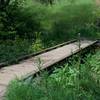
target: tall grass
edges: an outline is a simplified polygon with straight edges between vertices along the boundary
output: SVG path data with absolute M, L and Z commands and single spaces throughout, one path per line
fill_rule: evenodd
M 0 40 L 4 41 L 4 42 L 0 42 L 0 51 L 1 49 L 0 56 L 0 61 L 8 61 L 11 57 L 16 59 L 19 57 L 14 55 L 22 55 L 29 54 L 30 49 L 31 51 L 32 52 L 36 52 L 41 49 L 56 45 L 57 44 L 67 41 L 74 38 L 77 38 L 77 33 L 81 33 L 81 36 L 85 38 L 90 38 L 94 39 L 96 38 L 100 38 L 100 19 L 100 13 L 99 7 L 97 7 L 94 0 L 55 0 L 54 4 L 52 6 L 50 5 L 41 4 L 39 1 L 33 0 L 14 0 L 17 2 L 11 2 L 11 4 L 7 7 L 6 12 L 2 12 L 0 15 Z M 17 37 L 18 42 L 21 39 L 27 42 L 28 41 L 32 41 L 24 44 L 29 44 L 29 46 L 24 46 L 23 50 L 22 48 L 21 50 L 21 46 L 16 47 L 17 43 L 15 42 Z M 13 45 L 10 45 L 8 38 L 9 40 L 10 38 L 10 43 L 12 40 Z M 14 46 L 15 44 L 15 48 L 18 48 L 18 50 L 16 49 L 15 51 Z M 11 49 L 13 49 L 14 53 L 13 55 L 13 53 Z M 41 34 L 38 36 L 37 38 L 37 34 Z M 25 51 L 24 53 L 21 51 Z M 7 41 L 6 43 L 5 40 Z M 1 48 L 3 47 L 4 49 Z M 7 46 L 7 50 L 6 48 Z
M 42 23 L 43 26 L 43 30 L 47 32 L 44 32 L 42 36 L 43 40 L 49 41 L 49 40 L 58 42 L 61 41 L 59 42 L 63 41 L 62 42 L 70 39 L 75 38 L 77 37 L 77 33 L 81 32 L 82 37 L 89 38 L 97 38 L 98 36 L 99 30 L 96 25 L 96 22 L 98 15 L 95 14 L 97 14 L 97 10 L 96 10 L 97 8 L 94 1 L 92 0 L 79 0 L 72 2 L 70 2 L 74 0 L 61 0 L 57 2 L 51 7 L 52 6 L 47 6 L 48 13 L 47 11 L 48 16 L 46 16 L 46 17 Z M 45 37 L 46 35 L 46 39 Z
M 7 91 L 5 100 L 42 100 L 79 100 L 99 100 L 100 98 L 100 65 L 99 67 L 100 59 L 100 53 L 99 51 L 94 55 L 88 55 L 86 59 L 84 59 L 85 63 L 84 64 L 80 64 L 80 73 L 78 69 L 77 70 L 78 62 L 74 60 L 72 64 L 70 65 L 66 63 L 64 65 L 60 66 L 58 66 L 58 68 L 54 70 L 53 74 L 49 75 L 48 76 L 47 72 L 40 75 L 42 77 L 36 77 L 38 78 L 30 81 L 32 82 L 28 81 L 23 82 L 17 80 L 12 82 L 11 83 L 9 86 Z M 80 74 L 80 79 L 78 79 L 78 75 Z
M 59 41 L 62 40 L 62 41 L 67 39 L 76 37 L 76 33 L 81 32 L 82 34 L 82 36 L 87 37 L 91 36 L 92 37 L 97 36 L 96 31 L 97 31 L 95 23 L 97 19 L 96 12 L 96 5 L 94 1 L 95 0 L 58 0 L 51 6 L 42 4 L 34 0 L 32 1 L 26 0 L 23 2 L 19 0 L 17 0 L 17 1 L 8 6 L 7 11 L 7 15 L 6 15 L 8 20 L 4 22 L 4 25 L 3 30 L 7 35 L 7 31 L 12 33 L 13 30 L 17 35 L 18 35 L 21 37 L 31 38 L 35 38 L 35 32 L 42 32 L 42 39 L 43 37 L 45 40 L 45 35 L 48 36 L 48 41 L 52 40 L 51 39 L 58 42 L 57 40 L 59 37 Z M 4 28 L 4 27 L 6 27 L 6 31 Z M 2 33 L 1 31 L 0 35 Z M 19 3 L 16 3 L 17 2 Z

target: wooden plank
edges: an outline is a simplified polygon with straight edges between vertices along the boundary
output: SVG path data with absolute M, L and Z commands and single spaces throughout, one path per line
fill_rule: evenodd
M 45 68 L 49 67 L 54 64 L 72 55 L 72 53 L 75 53 L 79 51 L 79 46 L 78 48 L 79 43 L 77 42 L 73 42 L 75 43 L 68 44 L 52 50 L 36 56 L 30 58 L 26 60 L 22 61 L 18 64 L 13 65 L 5 67 L 1 69 L 0 70 L 0 84 L 7 86 L 8 86 L 9 82 L 13 79 L 17 77 L 22 79 L 23 78 L 28 77 L 33 74 L 34 74 L 39 71 L 38 67 L 39 63 L 39 59 L 40 59 L 42 63 L 40 65 L 41 69 L 45 69 Z M 88 47 L 96 43 L 98 41 L 91 41 L 83 40 L 85 41 L 81 41 L 81 49 L 87 48 Z M 1 87 L 0 89 L 2 89 Z
M 15 60 L 19 62 L 21 61 L 29 58 L 35 56 L 49 51 L 57 48 L 61 47 L 70 43 L 72 43 L 78 40 L 74 39 L 73 40 L 62 43 L 52 47 L 48 48 L 45 49 L 35 53 L 33 53 L 26 55 L 20 57 Z M 9 62 L 4 62 L 0 63 L 0 68 L 4 67 L 9 65 Z M 13 64 L 13 63 L 12 62 L 12 64 Z

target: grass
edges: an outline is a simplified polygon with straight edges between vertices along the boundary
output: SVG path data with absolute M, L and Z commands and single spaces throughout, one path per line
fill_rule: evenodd
M 94 55 L 88 54 L 86 58 L 82 60 L 85 62 L 82 64 L 80 64 L 78 60 L 74 60 L 70 63 L 72 64 L 65 63 L 64 65 L 60 66 L 58 66 L 51 75 L 47 75 L 49 74 L 46 72 L 45 72 L 40 75 L 42 77 L 37 77 L 37 78 L 30 81 L 31 80 L 24 81 L 26 82 L 16 80 L 11 82 L 6 93 L 6 97 L 5 100 L 100 100 L 100 51 L 97 51 Z M 79 68 L 80 65 L 80 70 Z
M 44 41 L 40 40 L 42 39 L 37 38 L 35 41 L 31 39 L 32 40 L 26 39 L 16 38 L 18 39 L 12 40 L 4 40 L 6 41 L 1 40 L 0 43 L 0 63 L 7 62 L 9 64 L 16 63 L 18 62 L 18 58 L 22 57 L 26 55 L 28 55 L 32 53 L 37 53 L 37 52 L 49 47 L 54 46 L 57 44 L 61 43 L 62 42 L 58 42 L 58 43 L 51 40 L 52 41 L 46 41 L 48 42 Z
M 8 62 L 8 64 L 12 63 L 16 63 L 18 59 L 18 58 L 22 57 L 31 53 L 35 53 L 41 50 L 43 47 L 41 43 L 41 41 L 37 40 L 35 42 L 31 40 L 23 39 L 18 39 L 14 40 L 10 40 L 0 41 L 0 63 L 4 62 Z
M 81 36 L 87 38 L 91 38 L 93 39 L 100 38 L 100 28 L 96 26 L 96 22 L 100 17 L 100 8 L 97 9 L 95 4 L 94 1 L 95 0 L 60 0 L 53 5 L 52 4 L 52 8 L 49 4 L 48 6 L 38 3 L 40 2 L 26 0 L 25 3 L 22 3 L 22 6 L 23 9 L 19 8 L 18 9 L 13 5 L 11 5 L 7 11 L 8 11 L 8 16 L 6 20 L 4 16 L 4 21 L 5 23 L 3 27 L 2 22 L 0 25 L 0 63 L 7 61 L 8 63 L 17 62 L 17 58 L 18 58 L 24 55 L 37 52 L 45 48 L 53 46 L 60 43 L 65 42 L 74 38 L 77 38 L 77 33 L 81 33 Z M 20 39 L 13 39 L 16 38 L 16 34 L 19 38 L 20 36 Z M 18 0 L 19 3 L 17 4 L 20 4 L 21 0 Z M 10 40 L 6 40 L 4 39 L 9 39 L 10 37 Z M 21 6 L 21 5 L 15 5 L 17 6 Z M 1 20 L 3 18 L 0 18 L 0 22 Z M 9 30 L 4 30 L 4 29 L 8 29 Z M 16 9 L 12 8 L 15 7 Z M 7 28 L 4 27 L 5 25 Z M 28 38 L 30 39 L 26 39 L 27 38 Z

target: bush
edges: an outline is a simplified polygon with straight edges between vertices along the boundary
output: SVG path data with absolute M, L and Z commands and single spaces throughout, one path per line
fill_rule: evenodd
M 99 51 L 94 55 L 93 56 L 89 55 L 87 56 L 86 61 L 84 64 L 79 64 L 79 62 L 74 60 L 72 64 L 71 62 L 71 65 L 67 64 L 67 63 L 62 66 L 58 66 L 58 68 L 54 70 L 53 74 L 49 75 L 48 75 L 47 71 L 46 73 L 42 73 L 39 75 L 41 76 L 36 78 L 32 80 L 30 80 L 30 79 L 23 82 L 24 81 L 14 81 L 9 85 L 8 90 L 6 94 L 6 98 L 5 100 L 42 100 L 79 100 L 79 99 L 84 100 L 99 100 L 100 98 L 100 68 L 99 63 L 100 59 L 100 53 Z M 78 66 L 80 66 L 80 70 L 79 71 Z M 79 76 L 80 74 L 80 78 Z
M 10 34 L 7 33 L 15 33 L 12 35 L 15 35 L 15 37 L 18 36 L 22 38 L 35 38 L 35 32 L 39 32 L 41 28 L 41 20 L 43 17 L 45 9 L 44 8 L 41 4 L 33 2 L 30 2 L 33 4 L 29 5 L 28 3 L 28 6 L 26 6 L 27 2 L 27 0 L 25 2 L 22 0 L 16 0 L 12 2 L 11 2 L 9 6 L 7 8 L 5 12 L 1 12 L 5 14 L 6 15 L 2 16 L 3 20 L 2 21 L 2 29 L 0 29 L 1 33 L 0 31 L 0 35 L 2 36 L 4 35 L 4 37 L 8 38 Z M 6 33 L 6 35 L 4 34 L 1 34 L 2 33 Z
M 14 39 L 16 40 L 10 40 L 0 41 L 0 63 L 4 62 L 8 62 L 9 65 L 9 63 L 13 63 L 17 62 L 18 58 L 31 53 L 33 52 L 29 50 L 30 46 L 32 45 L 32 41 L 27 40 L 25 39 L 23 40 L 19 38 Z
M 25 43 L 30 45 L 29 46 L 26 46 L 25 49 L 25 54 L 30 54 L 28 53 L 36 52 L 44 48 L 46 48 L 66 41 L 75 38 L 77 38 L 77 34 L 81 32 L 81 36 L 86 38 L 100 38 L 100 29 L 99 25 L 100 13 L 100 7 L 97 7 L 93 1 L 94 0 L 63 0 L 55 1 L 55 4 L 51 5 L 45 5 L 40 3 L 35 0 L 31 1 L 27 0 L 11 0 L 10 4 L 8 5 L 4 11 L 1 11 L 0 9 L 0 40 L 7 40 L 8 43 L 11 39 L 14 44 L 10 46 L 5 42 L 4 44 L 4 42 L 0 44 L 0 48 L 2 48 L 2 44 L 5 48 L 3 49 L 1 49 L 1 58 L 0 60 L 3 61 L 8 61 L 12 54 L 13 56 L 12 50 L 10 50 L 10 48 L 14 50 L 14 46 L 13 45 L 16 45 L 17 46 L 15 40 L 16 42 L 16 37 L 17 37 L 23 40 L 26 39 L 30 39 L 26 42 L 31 41 L 31 43 Z M 16 49 L 15 55 L 23 55 L 23 52 L 21 51 L 17 53 Z M 8 50 L 7 52 L 6 47 L 10 47 L 9 48 L 9 57 L 8 54 Z M 41 33 L 38 37 L 36 35 L 40 33 Z M 17 49 L 19 49 L 21 48 L 19 45 Z M 6 53 L 3 52 L 5 51 Z
M 52 30 L 52 33 L 54 33 L 54 37 L 56 37 L 56 39 L 62 39 L 60 40 L 64 39 L 65 40 L 69 38 L 73 38 L 77 37 L 77 33 L 82 33 L 80 34 L 84 37 L 91 37 L 89 36 L 93 37 L 96 36 L 96 30 L 95 25 L 96 17 L 94 13 L 95 9 L 95 6 L 92 4 L 69 4 L 71 5 L 66 5 L 62 7 L 61 8 L 54 16 L 56 16 L 56 20 L 54 22 Z
M 2 22 L 0 25 L 1 29 L 0 30 L 0 35 L 6 37 L 11 37 L 8 35 L 12 35 L 11 38 L 15 35 L 15 36 L 17 35 L 21 37 L 22 38 L 35 38 L 35 32 L 42 32 L 44 35 L 43 34 L 43 39 L 47 39 L 45 37 L 45 35 L 47 35 L 46 33 L 50 33 L 48 35 L 49 42 L 50 40 L 57 41 L 64 41 L 69 39 L 70 38 L 74 38 L 76 37 L 78 32 L 79 32 L 85 37 L 94 37 L 95 36 L 98 29 L 95 22 L 96 22 L 98 14 L 95 13 L 98 12 L 95 4 L 92 0 L 80 0 L 72 2 L 74 0 L 70 0 L 56 1 L 52 6 L 40 4 L 41 3 L 34 1 L 36 0 L 31 1 L 25 0 L 15 0 L 14 2 L 13 0 L 7 8 L 5 12 L 2 12 L 2 18 L 0 16 L 0 19 L 2 19 Z M 1 20 L 0 21 L 1 23 Z M 10 33 L 12 34 L 9 34 Z
M 85 37 L 90 38 L 96 38 L 98 37 L 98 33 L 100 32 L 99 28 L 98 28 L 96 23 L 99 16 L 98 13 L 99 15 L 99 10 L 97 11 L 98 8 L 92 0 L 88 0 L 86 1 L 80 0 L 72 2 L 67 0 L 62 0 L 64 1 L 61 1 L 53 5 L 52 7 L 48 6 L 47 5 L 48 11 L 48 15 L 44 21 L 43 26 L 44 24 L 43 28 L 44 28 L 43 38 L 46 42 L 47 40 L 50 41 L 54 41 L 52 42 L 56 41 L 56 43 L 63 42 L 73 38 L 76 38 L 78 33 L 81 33 L 81 36 L 87 38 Z

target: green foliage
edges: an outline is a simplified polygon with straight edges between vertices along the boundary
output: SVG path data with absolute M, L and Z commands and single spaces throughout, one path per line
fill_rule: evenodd
M 55 0 L 38 0 L 39 2 L 44 4 L 48 4 L 52 5 Z
M 18 60 L 18 58 L 22 57 L 31 53 L 35 53 L 43 49 L 44 47 L 43 43 L 42 43 L 41 39 L 37 38 L 35 39 L 37 40 L 22 39 L 18 37 L 17 36 L 15 40 L 8 40 L 2 41 L 4 40 L 0 41 L 0 63 L 4 62 L 8 62 L 8 64 L 12 63 L 16 63 Z M 40 37 L 40 33 L 35 33 L 38 34 L 39 38 Z
M 47 15 L 44 21 L 43 19 L 42 25 L 44 29 L 43 34 L 44 34 L 43 37 L 44 37 L 43 39 L 45 40 L 45 34 L 46 36 L 46 40 L 61 42 L 65 41 L 69 39 L 75 38 L 77 37 L 77 33 L 79 33 L 80 32 L 82 37 L 95 38 L 97 38 L 98 37 L 99 29 L 97 26 L 97 23 L 96 23 L 99 16 L 98 14 L 100 13 L 98 13 L 99 9 L 97 12 L 97 7 L 93 1 L 94 0 L 87 0 L 87 1 L 82 0 L 74 1 L 72 4 L 71 1 L 67 0 L 62 0 L 64 1 L 59 1 L 52 6 L 53 7 L 47 6 L 48 13 L 48 17 Z
M 50 47 L 55 45 L 69 40 L 75 38 L 77 38 L 77 33 L 81 33 L 81 36 L 87 38 L 85 37 L 92 38 L 100 38 L 100 7 L 97 7 L 94 2 L 93 0 L 74 0 L 74 3 L 73 0 L 54 0 L 54 4 L 52 6 L 48 5 L 41 4 L 41 3 L 35 0 L 11 0 L 9 4 L 5 8 L 5 10 L 0 10 L 0 41 L 2 40 L 5 42 L 1 42 L 0 45 L 1 52 L 0 55 L 0 61 L 8 61 L 10 55 L 10 59 L 14 55 L 15 56 L 17 60 L 17 56 L 16 55 L 23 55 L 22 51 L 20 52 L 15 52 L 17 51 L 14 49 L 14 45 L 18 46 L 17 45 L 15 41 L 16 41 L 16 37 L 18 37 L 23 40 L 30 39 L 26 42 L 31 41 L 31 43 L 27 43 L 25 44 L 29 44 L 29 46 L 23 47 L 23 50 L 25 47 L 25 54 L 30 54 L 28 53 L 36 52 L 44 48 Z M 19 46 L 16 48 L 20 50 L 21 46 Z M 37 38 L 37 33 L 42 33 L 38 36 Z M 11 40 L 13 45 L 11 45 L 9 46 Z M 12 49 L 15 50 L 14 54 L 13 53 L 11 49 Z M 4 47 L 2 50 L 2 46 L 4 46 Z M 8 48 L 9 52 L 7 50 Z M 9 57 L 8 55 L 9 53 Z
M 27 2 L 27 0 L 14 0 L 16 1 L 12 1 L 10 5 L 7 7 L 6 11 L 1 11 L 3 15 L 1 16 L 2 20 L 0 20 L 2 22 L 0 32 L 1 30 L 0 35 L 3 37 L 1 38 L 5 37 L 8 38 L 10 34 L 8 33 L 14 33 L 15 36 L 14 37 L 18 36 L 22 38 L 34 38 L 35 36 L 35 32 L 40 31 L 40 22 L 44 13 L 45 10 L 44 9 L 40 4 L 35 3 L 35 5 L 32 1 L 32 3 L 29 7 L 29 3 L 28 6 L 26 6 Z M 4 33 L 8 34 L 6 35 L 6 37 Z M 9 38 L 12 39 L 14 38 Z
M 16 63 L 18 60 L 18 58 L 22 57 L 31 53 L 35 53 L 43 49 L 44 47 L 44 45 L 39 37 L 40 37 L 41 34 L 39 33 L 34 33 L 38 35 L 36 35 L 36 40 L 23 39 L 18 37 L 15 38 L 15 40 L 4 40 L 6 41 L 0 40 L 0 63 L 7 62 L 9 64 Z
M 36 31 L 35 35 L 36 33 L 36 38 L 35 43 L 34 41 L 30 47 L 30 51 L 31 51 L 34 52 L 32 51 L 36 52 L 41 51 L 44 47 L 42 42 L 40 38 L 41 37 L 41 33 L 37 33 Z
M 8 5 L 5 11 L 0 11 L 1 12 L 0 17 L 0 34 L 2 37 L 9 37 L 9 35 L 13 35 L 10 37 L 12 38 L 17 35 L 18 35 L 22 38 L 35 38 L 35 32 L 43 32 L 45 35 L 45 31 L 46 32 L 50 33 L 48 34 L 50 38 L 47 39 L 52 40 L 59 42 L 55 39 L 63 40 L 67 40 L 66 39 L 75 37 L 77 36 L 76 33 L 81 32 L 83 37 L 92 37 L 97 36 L 96 31 L 98 34 L 97 30 L 98 30 L 95 23 L 97 19 L 98 14 L 95 14 L 98 12 L 95 4 L 93 1 L 94 0 L 78 0 L 73 2 L 73 0 L 62 0 L 64 1 L 59 0 L 55 1 L 55 4 L 51 6 L 48 5 L 46 6 L 35 1 L 21 0 L 14 0 Z M 49 2 L 51 1 L 47 0 L 47 2 Z M 44 0 L 43 2 L 45 2 Z M 4 36 L 3 35 L 4 33 Z M 6 36 L 5 35 L 6 33 Z M 44 38 L 45 40 L 45 37 Z
M 8 38 L 8 40 L 10 36 L 11 38 L 9 39 L 14 39 L 16 35 L 16 32 L 15 27 L 18 21 L 19 20 L 17 20 L 19 16 L 21 11 L 19 10 L 23 8 L 21 6 L 23 2 L 23 0 L 20 2 L 20 0 L 14 0 L 16 1 L 12 1 L 5 9 L 6 10 L 0 10 L 0 19 L 1 17 L 0 21 L 2 25 L 0 28 L 0 35 L 1 39 L 5 39 Z
M 32 41 L 19 39 L 20 38 L 16 38 L 16 39 L 12 41 L 13 40 L 0 41 L 0 63 L 5 62 L 12 63 L 13 61 L 13 63 L 17 61 L 18 58 L 27 54 L 29 54 L 33 52 L 29 50 L 30 46 L 32 45 Z
M 30 81 L 24 81 L 26 82 L 20 81 L 21 82 L 17 81 L 19 80 L 11 82 L 10 87 L 9 85 L 8 90 L 6 94 L 6 98 L 5 100 L 42 100 L 79 100 L 99 100 L 100 98 L 100 61 L 100 54 L 99 50 L 95 55 L 92 56 L 90 55 L 89 54 L 85 60 L 87 61 L 83 64 L 80 64 L 80 72 L 77 67 L 79 62 L 75 61 L 70 65 L 69 64 L 65 64 L 62 66 L 58 66 L 58 68 L 52 73 L 54 74 L 49 75 L 46 73 L 41 73 L 40 77 L 37 77 L 37 79 L 31 80 L 31 84 Z M 80 78 L 78 77 L 79 75 L 80 73 Z
M 95 20 L 95 15 L 93 13 L 94 9 L 93 11 L 94 8 L 93 5 L 87 4 L 89 5 L 85 5 L 84 4 L 80 5 L 73 5 L 65 6 L 60 10 L 62 11 L 58 13 L 55 15 L 59 17 L 56 17 L 58 20 L 57 19 L 54 25 L 54 29 L 53 27 L 54 32 L 53 33 L 57 34 L 59 39 L 60 38 L 66 37 L 66 39 L 74 37 L 77 37 L 77 33 L 79 32 L 83 35 L 81 36 L 88 37 L 91 35 L 91 37 L 97 34 L 93 34 L 95 33 L 94 23 L 96 19 Z
M 2 9 L 3 10 L 8 6 L 11 0 L 0 0 L 0 11 Z

